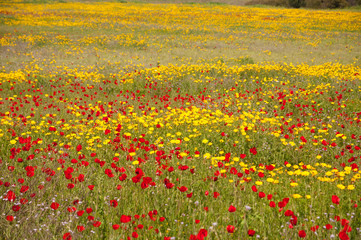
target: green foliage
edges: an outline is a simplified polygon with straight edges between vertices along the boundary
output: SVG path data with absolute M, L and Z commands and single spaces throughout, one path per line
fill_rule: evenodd
M 361 0 L 290 0 L 286 1 L 282 0 L 252 0 L 246 3 L 246 5 L 251 5 L 262 4 L 274 6 L 290 7 L 295 8 L 299 8 L 303 7 L 317 9 L 331 9 L 344 8 L 350 6 L 360 5 L 361 4 Z
M 348 6 L 348 4 L 346 0 L 305 0 L 305 6 L 308 8 L 313 8 L 317 9 L 324 8 L 328 8 L 332 9 L 339 8 L 343 8 Z
M 305 5 L 305 0 L 289 0 L 288 2 L 290 7 L 297 8 L 304 7 Z
M 344 8 L 348 6 L 349 5 L 347 1 L 345 0 L 329 0 L 324 4 L 326 4 L 325 8 L 329 8 L 333 9 L 338 8 Z
M 287 0 L 252 0 L 248 2 L 247 1 L 246 5 L 267 5 L 279 7 L 289 7 L 289 4 Z

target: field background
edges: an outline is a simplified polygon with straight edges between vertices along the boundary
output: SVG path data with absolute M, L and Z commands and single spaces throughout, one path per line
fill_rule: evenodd
M 266 239 L 356 239 L 360 237 L 360 199 L 361 83 L 361 13 L 358 9 L 326 10 L 294 9 L 248 6 L 242 1 L 230 1 L 192 3 L 183 1 L 159 1 L 155 4 L 142 2 L 48 1 L 0 1 L 0 121 L 0 239 L 242 239 L 255 238 Z

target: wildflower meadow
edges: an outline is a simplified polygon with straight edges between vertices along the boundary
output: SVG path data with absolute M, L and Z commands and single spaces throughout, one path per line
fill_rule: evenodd
M 0 8 L 0 239 L 207 239 L 361 239 L 361 66 L 361 12 L 356 9 L 334 10 L 315 10 L 225 5 L 218 3 L 168 3 L 154 4 L 138 2 L 2 1 Z

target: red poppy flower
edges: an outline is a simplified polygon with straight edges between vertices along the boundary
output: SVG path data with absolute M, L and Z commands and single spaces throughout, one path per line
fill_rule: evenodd
M 197 235 L 197 239 L 202 239 L 203 240 L 206 236 L 207 238 L 208 233 L 206 229 L 200 229 L 198 234 Z
M 266 168 L 267 170 L 272 171 L 275 167 L 272 165 L 267 165 Z
M 76 149 L 78 152 L 82 150 L 82 145 L 79 144 L 76 148 Z
M 174 184 L 169 182 L 167 183 L 166 184 L 166 188 L 170 189 L 174 187 L 176 185 Z
M 325 146 L 330 145 L 328 144 L 330 143 L 325 140 L 324 139 L 321 143 Z
M 250 229 L 249 231 L 248 229 L 248 235 L 250 236 L 254 236 L 256 232 L 254 230 Z
M 34 176 L 34 171 L 28 171 L 27 174 L 28 177 L 30 177 Z
M 77 226 L 77 230 L 80 232 L 84 231 L 85 229 L 85 227 L 83 226 Z
M 230 171 L 230 173 L 236 175 L 238 172 L 236 168 L 234 167 L 232 167 Z
M 137 175 L 133 177 L 132 180 L 135 184 L 136 183 L 140 182 L 140 181 L 142 177 L 142 175 Z
M 231 204 L 228 210 L 230 212 L 235 212 L 236 211 L 236 207 L 235 207 L 232 205 Z
M 149 183 L 148 185 L 147 183 L 143 181 L 141 184 L 141 188 L 144 189 L 148 188 L 149 187 Z
M 290 221 L 290 222 L 293 226 L 297 225 L 297 220 L 298 222 L 297 217 L 298 216 L 293 215 L 292 214 Z
M 120 225 L 116 224 L 115 224 L 111 226 L 113 227 L 112 228 L 115 230 L 119 229 Z
M 83 174 L 79 174 L 78 178 L 79 182 L 83 182 L 85 179 L 84 180 L 85 176 Z
M 192 234 L 191 233 L 189 240 L 197 240 L 197 236 Z
M 330 224 L 326 224 L 326 226 L 325 226 L 327 230 L 329 230 L 333 228 L 334 227 Z
M 340 200 L 338 196 L 334 195 L 332 195 L 332 201 L 333 203 L 338 205 L 340 202 Z
M 342 231 L 339 233 L 339 238 L 342 240 L 349 240 L 350 239 L 346 232 Z
M 14 217 L 10 215 L 6 217 L 6 220 L 10 222 L 12 222 L 14 219 Z
M 254 155 L 258 154 L 257 153 L 256 147 L 254 147 L 250 149 L 250 153 L 252 153 Z
M 123 223 L 127 223 L 131 221 L 131 216 L 122 215 L 120 219 L 121 222 Z
M 190 166 L 184 165 L 185 166 L 181 165 L 177 167 L 179 168 L 177 169 L 179 169 L 183 171 L 187 170 L 189 167 Z
M 50 207 L 54 210 L 59 209 L 57 208 L 61 205 L 59 203 L 53 202 Z
M 300 230 L 298 234 L 300 238 L 305 238 L 306 236 L 306 232 L 304 230 Z
M 181 192 L 185 192 L 189 189 L 187 187 L 183 186 L 181 187 L 177 187 L 179 191 L 180 190 Z
M 69 233 L 65 233 L 63 236 L 63 240 L 72 240 L 72 238 L 71 233 L 67 232 Z
M 101 224 L 101 222 L 99 221 L 95 221 L 93 224 L 94 227 L 99 227 Z
M 139 236 L 137 232 L 133 232 L 132 235 L 133 238 L 138 238 L 138 236 Z
M 83 215 L 85 211 L 83 210 L 81 210 L 77 212 L 78 217 L 79 216 L 82 216 Z
M 219 197 L 220 195 L 220 193 L 216 192 L 214 192 L 213 196 L 215 199 Z
M 110 200 L 110 206 L 115 207 L 119 206 L 118 205 L 118 204 L 117 200 Z
M 76 208 L 74 207 L 69 207 L 66 209 L 70 212 L 75 212 L 76 210 Z
M 232 225 L 228 225 L 227 227 L 227 231 L 230 233 L 234 233 L 235 229 L 236 228 Z
M 343 229 L 342 231 L 347 232 L 351 232 L 352 230 L 351 226 L 350 226 L 347 224 L 346 224 Z
M 292 216 L 294 214 L 293 211 L 289 210 L 286 210 L 284 214 L 286 216 Z
M 12 208 L 12 210 L 16 212 L 20 210 L 20 206 L 18 205 L 14 205 Z
M 316 226 L 312 226 L 311 229 L 311 231 L 316 232 L 319 228 L 319 227 L 317 224 Z
M 278 207 L 281 208 L 285 207 L 286 205 L 283 201 L 282 202 L 278 202 Z
M 11 202 L 11 201 L 15 201 L 16 197 L 15 193 L 12 191 L 8 191 L 7 195 L 3 198 L 6 199 Z

